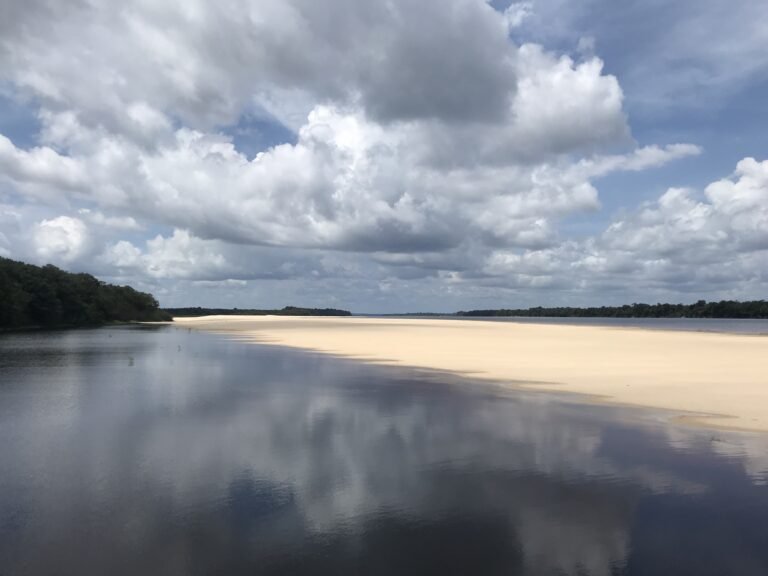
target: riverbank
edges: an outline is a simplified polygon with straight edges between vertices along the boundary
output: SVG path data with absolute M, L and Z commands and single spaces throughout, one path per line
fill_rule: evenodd
M 531 386 L 539 389 L 582 394 L 585 401 L 592 399 L 614 403 L 677 411 L 683 417 L 706 425 L 768 431 L 768 337 L 725 334 L 645 330 L 638 329 L 453 320 L 361 318 L 301 318 L 258 316 L 211 316 L 199 318 L 175 318 L 179 326 L 218 332 L 249 341 L 300 348 L 382 364 L 391 364 L 446 371 L 473 378 L 489 380 L 509 386 Z

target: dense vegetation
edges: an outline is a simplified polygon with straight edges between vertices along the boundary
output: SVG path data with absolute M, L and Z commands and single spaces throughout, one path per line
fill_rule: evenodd
M 170 316 L 158 308 L 157 302 L 152 295 L 137 291 L 130 287 L 107 284 L 88 274 L 66 272 L 52 265 L 40 267 L 0 257 L 0 329 L 30 327 L 95 326 L 110 322 L 147 321 L 169 320 Z
M 731 301 L 708 302 L 700 300 L 693 304 L 636 304 L 617 306 L 590 307 L 586 308 L 564 307 L 547 308 L 539 307 L 524 309 L 504 309 L 461 311 L 456 313 L 457 316 L 468 316 L 491 317 L 497 316 L 542 317 L 606 317 L 631 318 L 768 318 L 768 301 L 749 301 L 745 302 Z
M 194 307 L 182 308 L 166 308 L 163 310 L 172 316 L 181 317 L 191 317 L 213 315 L 272 315 L 295 316 L 350 316 L 351 312 L 344 310 L 330 308 L 318 309 L 287 306 L 281 309 L 272 310 L 264 309 L 226 309 Z

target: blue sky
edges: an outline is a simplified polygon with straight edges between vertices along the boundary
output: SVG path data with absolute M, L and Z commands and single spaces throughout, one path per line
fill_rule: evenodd
M 65 8 L 50 0 L 7 3 L 0 26 L 0 255 L 82 271 L 153 292 L 165 306 L 340 306 L 359 312 L 438 311 L 483 307 L 765 298 L 768 282 L 768 58 L 768 5 L 744 1 L 625 2 L 544 0 L 516 3 L 476 0 L 395 0 L 386 4 L 370 0 L 234 0 L 214 5 L 201 1 L 152 3 L 80 2 Z

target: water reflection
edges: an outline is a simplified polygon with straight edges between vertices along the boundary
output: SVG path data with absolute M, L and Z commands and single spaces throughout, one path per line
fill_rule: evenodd
M 110 329 L 0 337 L 0 574 L 210 574 L 592 574 L 768 574 L 768 487 L 768 442 L 766 436 L 684 429 L 656 417 L 613 408 L 577 406 L 549 395 L 492 393 L 487 387 L 454 385 L 442 377 L 366 366 L 293 351 L 252 346 L 171 328 L 154 330 Z

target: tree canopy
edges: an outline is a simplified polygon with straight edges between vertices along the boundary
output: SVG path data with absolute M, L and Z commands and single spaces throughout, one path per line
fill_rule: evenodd
M 550 308 L 538 307 L 523 309 L 497 309 L 460 311 L 455 315 L 473 317 L 606 317 L 629 318 L 733 318 L 737 319 L 758 318 L 768 318 L 768 301 L 728 301 L 710 302 L 700 300 L 693 304 L 669 304 L 665 303 L 651 304 L 638 303 L 627 305 L 577 308 L 579 307 L 554 307 Z
M 52 265 L 36 266 L 0 257 L 0 328 L 76 326 L 95 326 L 110 322 L 153 321 L 170 320 L 171 316 L 159 309 L 158 302 L 151 294 L 140 292 L 128 286 L 116 286 L 101 281 L 89 274 L 66 272 Z

